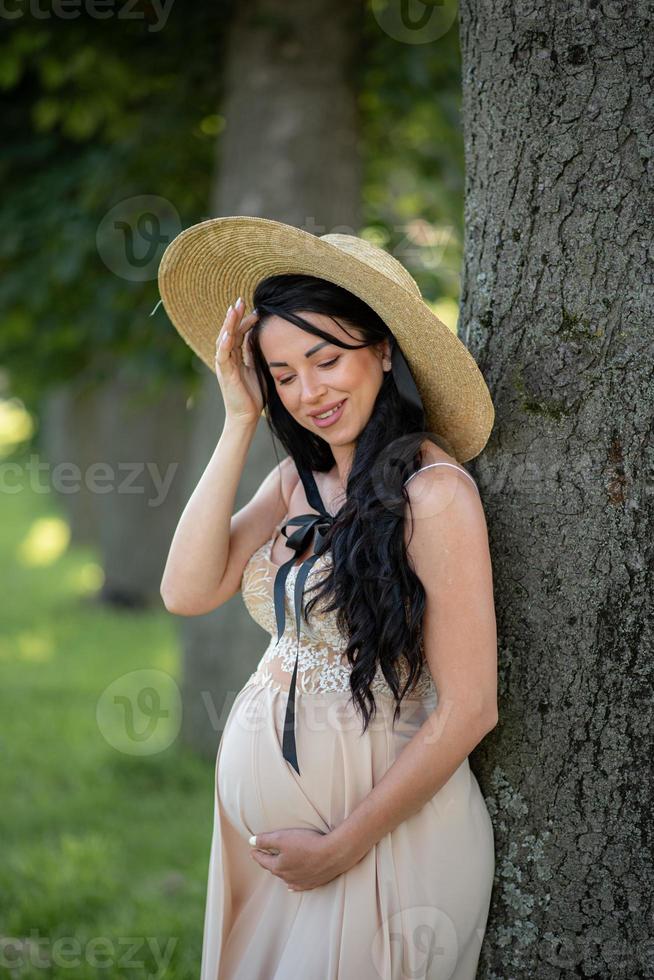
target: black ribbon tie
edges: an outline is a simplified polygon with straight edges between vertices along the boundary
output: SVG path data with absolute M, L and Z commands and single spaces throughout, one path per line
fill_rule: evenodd
M 297 525 L 297 529 L 287 537 L 286 543 L 296 554 L 278 568 L 274 583 L 274 604 L 277 627 L 277 645 L 282 638 L 285 628 L 285 585 L 287 576 L 300 555 L 313 543 L 312 554 L 300 564 L 294 587 L 294 606 L 297 640 L 297 653 L 289 690 L 284 723 L 282 744 L 283 756 L 300 775 L 295 734 L 295 694 L 298 667 L 302 609 L 304 586 L 312 566 L 328 548 L 328 535 L 335 518 L 326 511 L 312 473 L 299 467 L 300 474 L 308 502 L 319 513 L 299 515 L 289 519 L 282 527 L 282 531 L 290 525 Z

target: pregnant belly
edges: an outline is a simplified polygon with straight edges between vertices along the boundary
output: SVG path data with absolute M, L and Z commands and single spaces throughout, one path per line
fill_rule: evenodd
M 330 809 L 323 795 L 316 799 L 307 791 L 308 783 L 305 772 L 314 762 L 300 756 L 300 718 L 296 698 L 296 734 L 301 777 L 282 757 L 281 737 L 287 694 L 250 681 L 236 698 L 224 729 L 220 744 L 216 772 L 217 791 L 228 819 L 243 836 L 292 827 L 301 827 L 325 832 L 329 830 Z
M 394 704 L 391 699 L 377 697 L 377 713 L 365 734 L 361 734 L 362 720 L 345 692 L 307 695 L 296 691 L 296 717 L 295 726 L 299 774 L 282 756 L 282 734 L 288 694 L 250 679 L 235 700 L 220 741 L 216 769 L 216 787 L 224 812 L 237 831 L 246 838 L 253 834 L 294 827 L 312 829 L 325 833 L 342 822 L 382 777 L 394 760 L 397 753 L 423 721 L 428 707 L 419 702 L 405 703 L 394 733 L 391 724 Z

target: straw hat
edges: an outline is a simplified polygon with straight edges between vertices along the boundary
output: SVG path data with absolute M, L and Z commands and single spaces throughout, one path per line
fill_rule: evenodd
M 209 219 L 185 229 L 167 246 L 161 261 L 158 274 L 159 293 L 168 317 L 187 344 L 210 369 L 215 372 L 215 341 L 229 304 L 240 294 L 246 311 L 252 308 L 255 285 L 264 277 L 284 273 L 305 274 L 319 277 L 345 288 L 369 305 L 384 321 L 396 339 L 422 399 L 428 431 L 444 438 L 455 458 L 462 463 L 480 454 L 488 439 L 494 422 L 494 409 L 489 391 L 473 356 L 449 328 L 427 306 L 414 279 L 398 260 L 382 249 L 358 237 L 345 234 L 327 234 L 318 236 L 284 223 L 260 217 L 232 216 Z

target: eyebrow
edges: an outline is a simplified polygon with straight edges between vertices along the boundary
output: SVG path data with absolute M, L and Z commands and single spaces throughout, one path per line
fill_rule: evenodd
M 304 353 L 306 359 L 323 347 L 329 345 L 332 341 L 323 340 Z M 279 361 L 268 362 L 268 367 L 274 367 L 289 366 L 287 362 Z

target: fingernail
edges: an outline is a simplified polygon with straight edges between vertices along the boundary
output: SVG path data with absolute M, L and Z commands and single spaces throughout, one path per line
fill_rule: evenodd
M 242 298 L 239 296 L 237 299 L 235 306 L 241 306 L 243 303 Z
M 256 846 L 256 835 L 254 835 L 249 838 L 249 844 L 252 846 Z
M 226 312 L 226 315 L 229 314 L 232 309 L 232 304 L 230 304 Z

